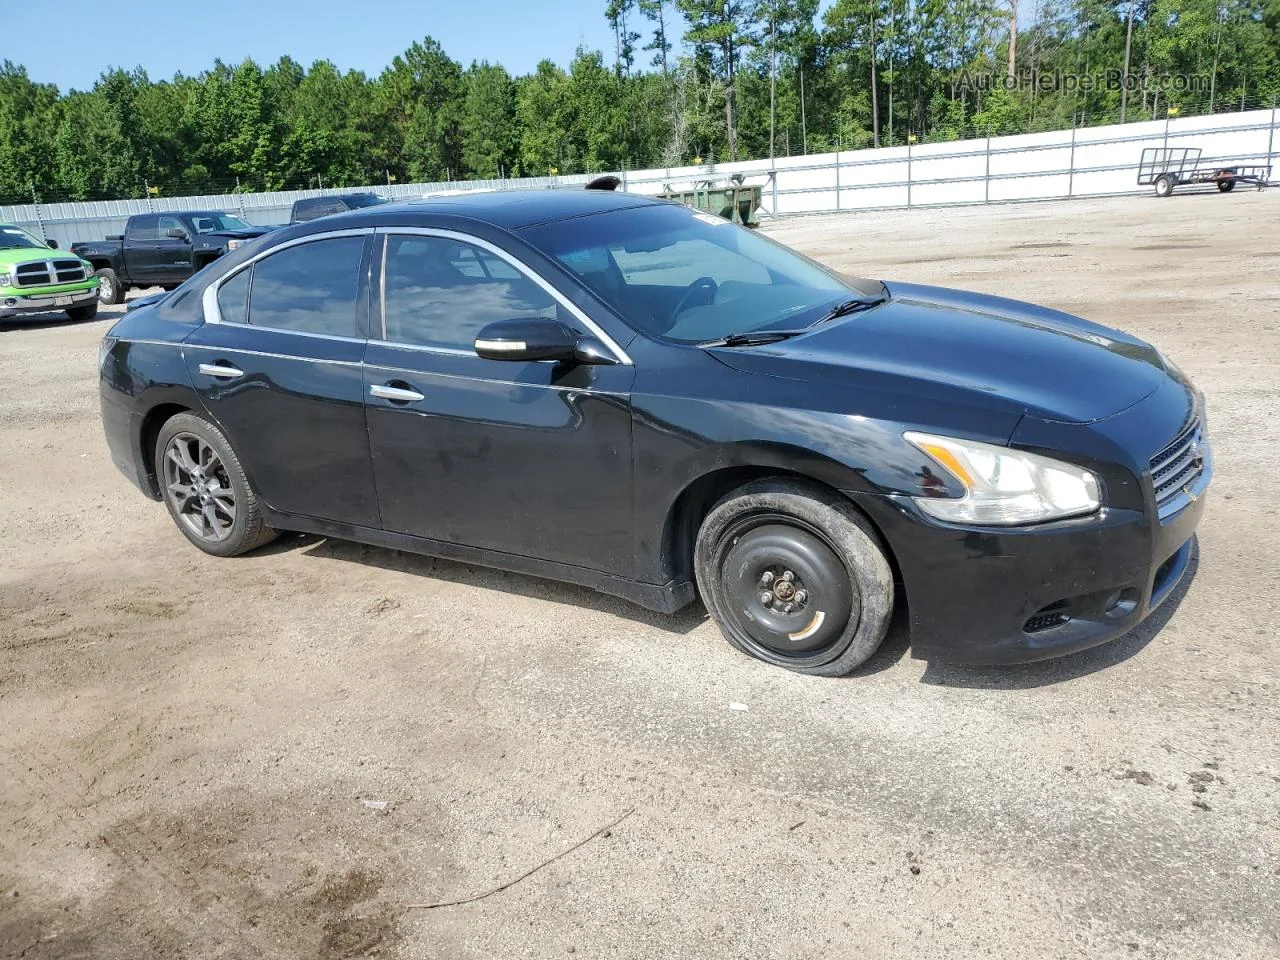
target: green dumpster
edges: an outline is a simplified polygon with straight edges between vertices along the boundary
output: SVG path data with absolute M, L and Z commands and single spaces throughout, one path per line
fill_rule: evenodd
M 750 186 L 739 185 L 717 186 L 706 184 L 687 190 L 674 190 L 669 188 L 661 194 L 662 198 L 675 201 L 698 210 L 716 215 L 746 226 L 756 226 L 756 214 L 761 205 L 762 189 L 760 185 Z

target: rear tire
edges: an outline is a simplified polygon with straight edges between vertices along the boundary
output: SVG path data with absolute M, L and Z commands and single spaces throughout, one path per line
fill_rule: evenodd
M 1225 193 L 1230 192 L 1234 189 L 1235 184 L 1235 180 L 1219 180 L 1217 184 L 1217 189 L 1221 192 Z
M 98 309 L 98 303 L 66 309 L 67 316 L 74 322 L 85 322 L 95 319 Z
M 1164 174 L 1155 179 L 1155 192 L 1157 197 L 1167 197 L 1171 195 L 1175 185 L 1175 181 L 1172 175 Z
M 215 425 L 193 414 L 183 413 L 172 417 L 160 428 L 155 451 L 155 469 L 162 496 L 176 525 L 188 540 L 205 552 L 215 556 L 230 557 L 251 551 L 275 539 L 278 533 L 265 525 L 258 500 L 230 443 Z
M 101 268 L 94 273 L 99 278 L 99 300 L 100 304 L 115 305 L 123 301 L 126 291 L 120 282 L 114 270 L 110 268 Z
M 790 479 L 768 479 L 749 483 L 721 500 L 704 519 L 695 544 L 695 573 L 701 597 L 729 643 L 750 656 L 800 673 L 823 676 L 844 676 L 863 664 L 882 643 L 893 609 L 894 589 L 891 567 L 873 529 L 851 504 L 836 493 Z

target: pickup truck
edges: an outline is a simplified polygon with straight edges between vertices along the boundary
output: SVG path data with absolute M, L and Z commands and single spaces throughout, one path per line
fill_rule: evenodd
M 370 193 L 352 193 L 350 194 L 327 195 L 296 200 L 292 207 L 290 224 L 306 222 L 322 217 L 392 202 L 386 198 Z
M 96 315 L 98 303 L 98 283 L 91 266 L 78 257 L 55 253 L 58 243 L 39 239 L 19 226 L 0 223 L 0 320 L 55 310 L 64 310 L 73 321 L 88 321 Z
M 105 304 L 116 304 L 122 301 L 130 288 L 160 286 L 171 290 L 212 261 L 243 244 L 271 231 L 275 227 L 255 227 L 234 216 L 216 210 L 135 215 L 129 218 L 124 235 L 107 237 L 105 241 L 80 242 L 72 245 L 71 252 L 92 264 L 100 285 L 100 301 Z

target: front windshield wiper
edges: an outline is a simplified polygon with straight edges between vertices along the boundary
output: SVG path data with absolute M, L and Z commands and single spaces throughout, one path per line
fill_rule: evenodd
M 785 340 L 809 332 L 807 329 L 777 330 L 762 330 L 731 334 L 723 338 L 698 344 L 701 347 L 733 347 L 766 344 Z
M 810 326 L 816 326 L 835 319 L 872 308 L 879 305 L 885 301 L 886 297 L 880 297 L 871 299 L 852 299 L 841 302 L 813 322 Z

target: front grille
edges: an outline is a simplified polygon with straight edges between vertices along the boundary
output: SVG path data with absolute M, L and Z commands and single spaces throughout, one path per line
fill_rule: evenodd
M 82 261 L 72 259 L 54 260 L 53 265 L 58 283 L 66 283 L 79 282 L 85 280 L 85 273 Z
M 49 261 L 19 264 L 15 272 L 15 285 L 19 287 L 45 286 L 78 282 L 86 279 L 83 263 L 77 259 L 60 259 Z
M 52 284 L 50 262 L 39 262 L 37 263 L 25 263 L 17 266 L 15 272 L 16 286 L 43 286 Z
M 1058 613 L 1033 616 L 1027 620 L 1023 628 L 1025 633 L 1034 633 L 1066 624 L 1070 619 L 1067 615 Z
M 1204 468 L 1203 437 L 1200 417 L 1194 417 L 1171 442 L 1150 460 L 1152 483 L 1157 506 L 1163 506 L 1176 498 L 1187 487 L 1198 479 Z

